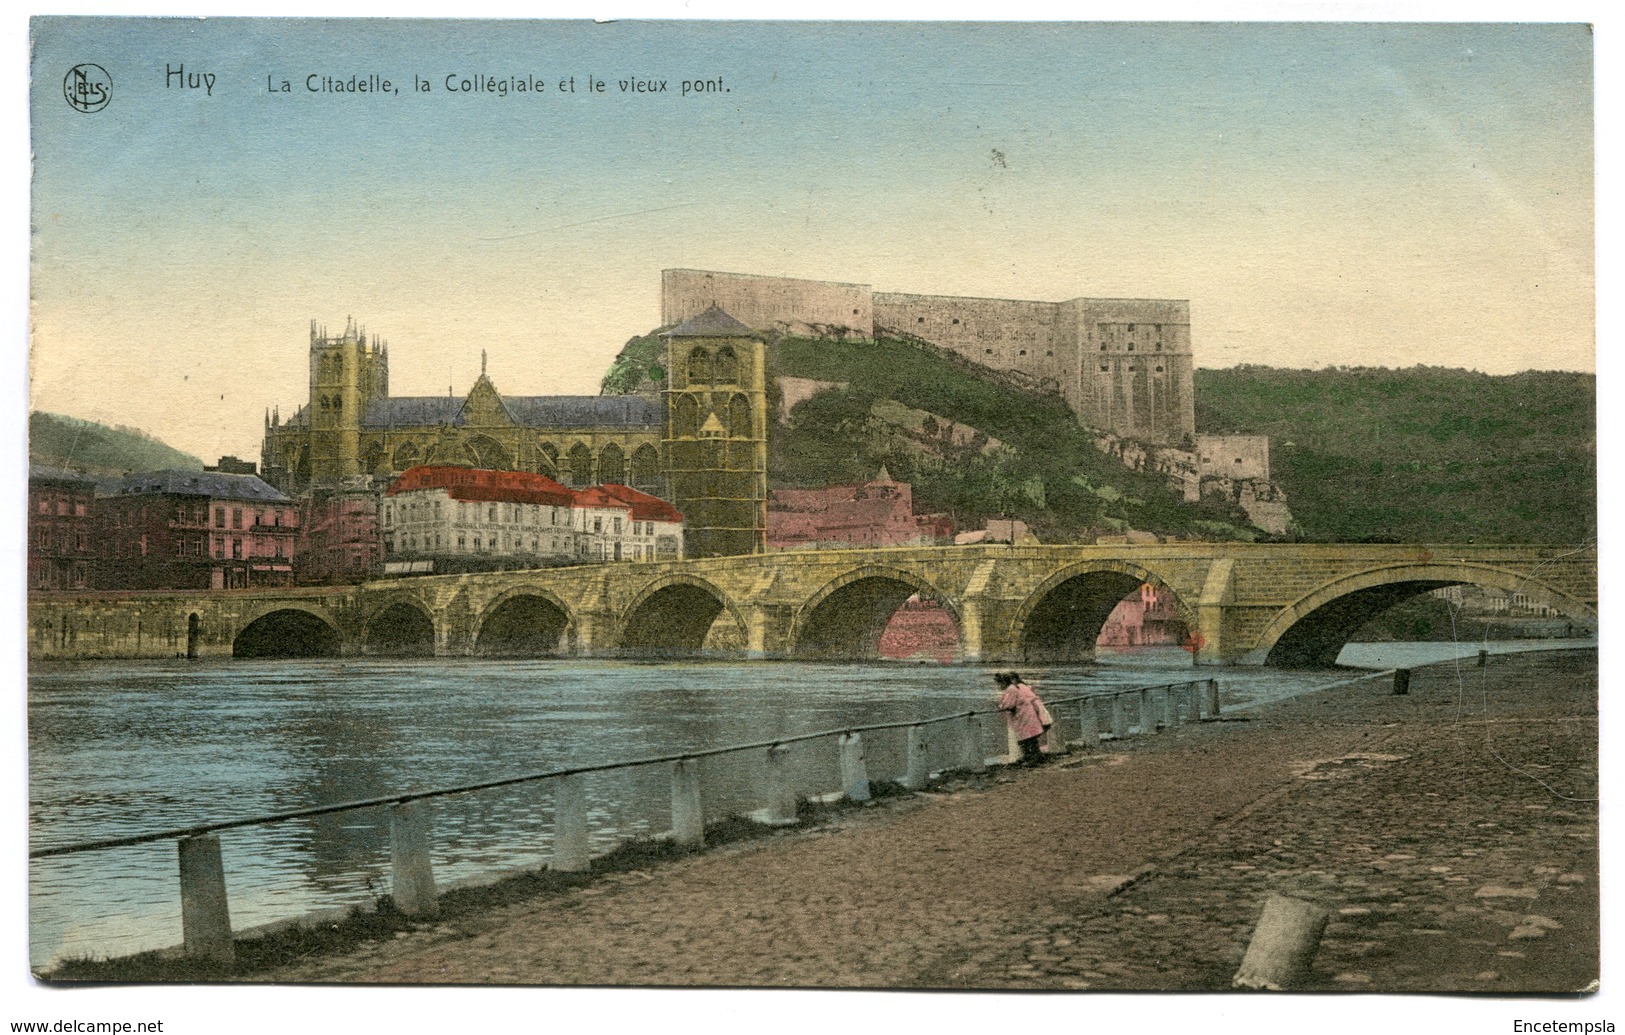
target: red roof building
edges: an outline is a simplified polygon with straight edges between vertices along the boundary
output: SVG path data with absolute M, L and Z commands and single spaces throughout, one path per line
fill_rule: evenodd
M 618 561 L 676 560 L 682 556 L 683 518 L 668 502 L 618 483 L 573 490 L 543 475 L 521 472 L 420 465 L 405 471 L 386 491 L 381 511 L 386 574 L 438 573 Z

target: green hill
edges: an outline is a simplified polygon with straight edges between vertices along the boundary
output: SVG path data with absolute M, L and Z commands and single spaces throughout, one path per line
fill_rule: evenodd
M 1205 433 L 1264 433 L 1272 438 L 1272 475 L 1284 489 L 1303 539 L 1327 541 L 1365 540 L 1582 543 L 1596 538 L 1595 375 L 1536 371 L 1497 377 L 1464 370 L 1417 366 L 1409 369 L 1341 368 L 1309 371 L 1253 367 L 1196 371 L 1196 424 Z
M 1086 541 L 1098 535 L 1132 528 L 1180 538 L 1251 539 L 1257 534 L 1240 511 L 1213 503 L 1187 504 L 1158 477 L 1132 472 L 1098 451 L 1059 396 L 1032 392 L 933 347 L 896 339 L 837 341 L 785 337 L 768 345 L 769 401 L 778 404 L 778 377 L 794 377 L 848 383 L 801 402 L 771 434 L 769 467 L 773 487 L 812 487 L 869 480 L 883 463 L 893 477 L 912 484 L 917 513 L 949 512 L 960 529 L 978 528 L 987 517 L 1009 516 L 1024 519 L 1045 542 Z M 631 340 L 603 380 L 608 394 L 656 390 L 663 379 L 658 338 L 650 335 Z M 980 433 L 970 440 L 952 441 L 951 422 Z
M 91 421 L 35 410 L 29 420 L 30 462 L 46 466 L 78 469 L 94 474 L 121 474 L 127 471 L 148 471 L 164 469 L 200 470 L 204 465 L 198 458 L 179 451 L 137 429 L 120 426 L 111 427 Z

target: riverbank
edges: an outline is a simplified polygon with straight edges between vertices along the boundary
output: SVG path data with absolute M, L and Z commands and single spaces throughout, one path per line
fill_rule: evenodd
M 49 976 L 66 980 L 190 980 L 1103 989 L 1218 989 L 1228 987 L 1265 894 L 1275 890 L 1321 901 L 1334 911 L 1310 986 L 1327 990 L 1532 992 L 1581 989 L 1597 975 L 1596 802 L 1596 706 L 1594 651 L 1491 657 L 1488 669 L 1442 665 L 1416 671 L 1409 696 L 1393 697 L 1388 679 L 1370 679 L 1230 714 L 1225 722 L 1182 727 L 1076 754 L 1045 769 L 953 777 L 928 793 L 893 797 L 871 807 L 803 807 L 803 827 L 774 832 L 737 819 L 712 830 L 712 849 L 695 857 L 667 845 L 631 843 L 585 875 L 538 873 L 444 895 L 441 920 L 422 924 L 386 911 L 239 941 L 236 967 L 201 969 L 167 952 L 57 969 Z
M 1046 768 L 951 783 L 935 792 L 841 814 L 815 827 L 607 876 L 567 891 L 396 932 L 391 938 L 309 958 L 251 978 L 283 982 L 528 983 L 534 984 L 1200 990 L 1228 989 L 1264 897 L 1274 890 L 1317 900 L 1333 910 L 1308 987 L 1315 990 L 1516 993 L 1580 991 L 1598 977 L 1596 654 L 1566 652 L 1492 658 L 1487 669 L 1442 665 L 1416 671 L 1408 696 L 1395 697 L 1387 680 L 1373 680 L 1284 701 L 1236 721 L 1185 727 L 1072 756 Z

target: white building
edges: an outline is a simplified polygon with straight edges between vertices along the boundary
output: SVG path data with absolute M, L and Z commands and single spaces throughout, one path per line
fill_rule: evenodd
M 497 568 L 537 567 L 624 560 L 678 559 L 682 556 L 682 516 L 667 502 L 618 484 L 574 491 L 545 476 L 523 472 L 420 466 L 405 471 L 387 490 L 380 513 L 386 574 L 470 571 Z

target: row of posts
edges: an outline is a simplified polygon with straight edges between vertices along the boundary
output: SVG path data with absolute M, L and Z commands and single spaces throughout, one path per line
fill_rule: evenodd
M 1137 729 L 1141 734 L 1219 714 L 1218 684 L 1213 679 L 1081 699 L 1078 729 L 1085 750 L 1097 746 L 1104 732 L 1122 739 Z M 184 952 L 192 957 L 229 964 L 233 958 L 233 943 L 219 836 L 205 833 L 178 841 Z M 391 902 L 404 916 L 431 917 L 438 913 L 438 894 L 431 861 L 432 836 L 430 803 L 424 799 L 390 805 Z M 554 790 L 554 829 L 550 868 L 557 872 L 581 872 L 590 868 L 589 831 L 585 776 L 578 773 L 549 778 Z M 979 772 L 988 768 L 982 745 L 981 716 L 969 713 L 958 718 L 908 727 L 905 770 L 898 783 L 911 790 L 926 786 L 930 773 L 929 754 L 934 729 L 955 728 L 962 752 L 958 768 Z M 672 841 L 684 847 L 703 848 L 705 824 L 697 759 L 674 761 L 671 786 Z M 766 749 L 765 804 L 755 817 L 771 825 L 791 825 L 797 821 L 798 797 L 790 767 L 788 745 L 774 745 Z M 846 799 L 860 803 L 871 799 L 861 732 L 839 735 L 841 790 Z M 1045 735 L 1050 755 L 1067 753 L 1068 741 L 1058 721 Z M 1012 736 L 1009 746 L 1012 759 L 1019 754 Z M 1131 710 L 1139 725 L 1130 724 Z

